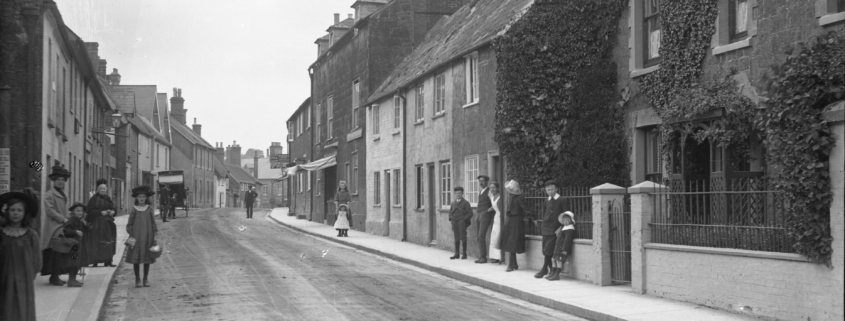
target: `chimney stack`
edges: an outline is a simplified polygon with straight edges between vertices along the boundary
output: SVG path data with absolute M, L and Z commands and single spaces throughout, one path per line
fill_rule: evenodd
M 88 55 L 90 61 L 95 72 L 99 69 L 99 65 L 100 59 L 98 54 L 98 50 L 99 44 L 96 42 L 85 42 L 84 44 L 86 48 Z
M 201 137 L 201 124 L 197 124 L 196 122 L 196 118 L 194 118 L 194 123 L 192 126 L 193 131 L 199 136 Z
M 223 143 L 221 141 L 220 143 L 216 143 L 216 146 L 214 154 L 218 159 L 221 162 L 225 162 L 225 157 L 226 153 L 223 147 Z
M 226 163 L 234 165 L 242 168 L 241 159 L 241 148 L 234 140 L 233 145 L 227 147 L 227 156 Z
M 171 117 L 185 125 L 186 123 L 186 114 L 187 110 L 184 107 L 184 100 L 181 96 L 181 89 L 173 88 L 173 96 L 170 100 L 171 106 Z
M 258 159 L 259 159 L 257 155 L 255 156 L 254 157 L 254 168 L 253 173 L 254 171 L 254 176 L 257 180 L 259 178 L 258 173 Z
M 113 86 L 121 85 L 120 84 L 121 76 L 118 72 L 117 68 L 113 68 L 113 72 L 110 74 L 108 76 L 109 83 Z
M 353 19 L 353 14 L 348 14 L 348 19 Z
M 340 15 L 339 13 L 335 13 L 334 16 L 334 24 L 336 24 L 340 22 Z
M 97 75 L 104 79 L 107 79 L 106 71 L 107 61 L 104 59 L 99 59 L 99 63 L 97 67 Z
M 273 156 L 283 154 L 283 147 L 282 147 L 280 142 L 272 142 L 270 147 L 269 149 L 268 156 L 272 158 Z

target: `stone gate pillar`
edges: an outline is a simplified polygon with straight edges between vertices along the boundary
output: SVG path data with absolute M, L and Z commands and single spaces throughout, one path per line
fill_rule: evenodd
M 644 245 L 651 242 L 651 228 L 649 225 L 652 219 L 653 211 L 656 205 L 657 199 L 652 193 L 660 191 L 667 191 L 666 186 L 649 181 L 642 182 L 627 189 L 631 197 L 631 282 L 633 293 L 646 294 L 646 253 Z

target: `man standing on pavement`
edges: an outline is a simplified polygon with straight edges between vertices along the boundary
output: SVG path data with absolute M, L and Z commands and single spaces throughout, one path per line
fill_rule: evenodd
M 489 177 L 485 175 L 481 175 L 477 177 L 481 191 L 479 194 L 476 210 L 479 216 L 478 219 L 479 223 L 477 231 L 479 248 L 480 252 L 480 258 L 474 262 L 477 263 L 487 263 L 488 251 L 490 243 L 487 238 L 487 232 L 492 227 L 493 219 L 495 212 L 492 208 L 492 204 L 488 194 L 489 190 L 488 187 Z
M 543 207 L 542 224 L 541 228 L 542 234 L 542 252 L 544 256 L 544 264 L 540 271 L 533 277 L 540 278 L 548 274 L 554 252 L 556 240 L 556 231 L 561 225 L 558 219 L 558 216 L 569 209 L 569 205 L 568 200 L 561 198 L 557 191 L 556 181 L 550 180 L 545 183 L 545 190 L 549 198 L 544 202 Z
M 467 257 L 466 250 L 467 252 L 467 227 L 471 224 L 471 220 L 473 213 L 469 202 L 462 197 L 464 190 L 462 187 L 455 187 L 454 190 L 455 200 L 451 205 L 449 217 L 453 230 L 455 250 L 455 255 L 449 258 L 452 259 L 466 259 Z M 462 245 L 462 252 L 459 251 Z
M 253 212 L 253 204 L 258 195 L 254 190 L 254 186 L 250 186 L 250 190 L 246 193 L 244 201 L 246 206 L 247 212 L 247 218 L 252 218 Z

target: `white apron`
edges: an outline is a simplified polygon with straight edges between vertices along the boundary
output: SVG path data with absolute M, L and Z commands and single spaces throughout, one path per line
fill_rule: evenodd
M 500 219 L 501 221 L 501 211 L 498 207 L 498 201 L 501 195 L 500 195 L 494 199 L 493 196 L 489 196 L 492 202 L 492 208 L 494 209 L 495 213 L 493 220 L 491 236 L 490 241 L 490 248 L 488 252 L 489 259 L 502 260 L 501 253 L 499 246 L 501 226 Z

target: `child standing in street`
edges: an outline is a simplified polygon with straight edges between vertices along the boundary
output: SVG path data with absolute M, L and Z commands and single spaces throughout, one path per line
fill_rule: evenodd
M 15 192 L 0 194 L 0 217 L 2 217 L 2 233 L 0 233 L 0 307 L 0 320 L 13 320 L 32 321 L 36 320 L 34 285 L 34 281 L 41 266 L 40 236 L 32 227 L 32 222 L 38 212 L 38 200 L 23 193 Z
M 335 229 L 338 230 L 338 237 L 348 237 L 347 233 L 350 226 L 349 224 L 350 220 L 350 215 L 348 210 L 348 206 L 345 204 L 340 204 L 338 207 L 336 220 L 334 226 Z
M 571 211 L 567 211 L 559 215 L 558 219 L 562 226 L 555 232 L 557 238 L 554 250 L 552 272 L 546 278 L 547 280 L 551 281 L 560 280 L 559 276 L 562 271 L 564 264 L 571 255 L 572 246 L 575 235 L 574 219 L 574 215 Z
M 84 235 L 88 232 L 87 223 L 84 219 L 87 207 L 81 203 L 77 202 L 72 205 L 69 209 L 71 213 L 67 223 L 65 225 L 64 230 L 65 236 L 77 240 L 78 242 L 67 255 L 66 260 L 67 271 L 69 275 L 69 279 L 67 283 L 67 287 L 80 287 L 84 284 L 76 280 L 80 268 L 88 264 L 83 258 L 87 259 L 87 255 L 83 240 Z
M 135 240 L 134 245 L 126 248 L 126 255 L 125 262 L 133 264 L 135 276 L 135 287 L 149 287 L 148 277 L 150 264 L 155 263 L 155 259 L 151 255 L 150 248 L 156 245 L 155 237 L 157 233 L 157 227 L 153 215 L 154 215 L 150 197 L 155 194 L 149 186 L 141 186 L 133 188 L 132 195 L 135 199 L 135 203 L 128 213 L 130 214 L 127 226 L 127 230 L 129 237 Z M 140 264 L 143 264 L 144 273 L 143 276 L 143 285 L 140 276 Z

